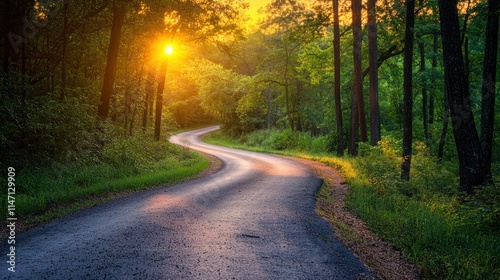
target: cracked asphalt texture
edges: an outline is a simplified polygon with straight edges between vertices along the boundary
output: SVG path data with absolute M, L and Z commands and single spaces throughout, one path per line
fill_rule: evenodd
M 199 136 L 219 128 L 211 127 L 179 134 L 170 138 L 173 143 L 214 155 L 223 161 L 223 166 L 219 171 L 209 176 L 178 184 L 138 193 L 66 216 L 48 224 L 18 235 L 16 242 L 16 273 L 7 272 L 7 245 L 4 239 L 1 253 L 3 261 L 0 278 L 5 279 L 373 279 L 373 275 L 344 245 L 334 238 L 328 223 L 315 214 L 315 194 L 323 182 L 303 165 L 282 157 L 220 147 L 203 143 L 199 140 Z

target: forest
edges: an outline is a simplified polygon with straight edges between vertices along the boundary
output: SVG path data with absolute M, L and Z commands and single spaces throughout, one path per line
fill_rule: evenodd
M 242 148 L 316 158 L 342 170 L 352 188 L 348 200 L 349 208 L 418 265 L 424 278 L 485 279 L 499 275 L 500 259 L 500 144 L 498 92 L 498 46 L 500 0 L 408 0 L 404 1 L 370 0 L 274 0 L 260 10 L 258 19 L 248 16 L 248 2 L 237 0 L 104 0 L 80 1 L 35 0 L 5 0 L 0 3 L 0 96 L 0 164 L 5 182 L 7 167 L 14 167 L 18 174 L 18 211 L 26 216 L 50 211 L 47 220 L 63 203 L 81 203 L 82 198 L 123 188 L 141 188 L 183 177 L 166 171 L 174 169 L 189 177 L 209 165 L 203 157 L 168 143 L 167 139 L 174 131 L 220 123 L 222 130 L 206 140 Z

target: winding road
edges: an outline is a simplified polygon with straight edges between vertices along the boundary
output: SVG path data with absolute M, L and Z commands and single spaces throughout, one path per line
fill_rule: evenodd
M 315 194 L 323 183 L 309 169 L 291 160 L 276 156 L 220 147 L 203 143 L 199 140 L 200 136 L 219 128 L 212 127 L 179 134 L 171 138 L 171 142 L 218 157 L 224 163 L 220 170 L 209 176 L 174 185 L 141 192 L 72 214 L 56 220 L 48 224 L 18 235 L 16 245 L 16 273 L 8 272 L 6 241 L 2 245 L 0 278 L 4 279 L 370 279 L 375 278 L 357 258 L 335 239 L 329 225 L 315 213 Z

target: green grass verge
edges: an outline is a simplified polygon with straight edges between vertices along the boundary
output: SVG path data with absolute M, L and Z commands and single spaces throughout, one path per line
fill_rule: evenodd
M 140 190 L 171 184 L 195 177 L 199 173 L 210 165 L 209 161 L 201 155 L 176 146 L 172 144 L 149 141 L 141 141 L 137 139 L 119 140 L 116 144 L 111 144 L 108 150 L 104 152 L 103 161 L 96 163 L 86 163 L 26 168 L 16 172 L 15 177 L 16 190 L 15 199 L 15 214 L 25 227 L 30 227 L 45 221 L 112 199 L 118 195 Z M 7 215 L 7 210 L 4 206 L 0 211 L 1 218 L 5 220 Z M 0 196 L 0 205 L 7 205 L 7 197 Z
M 486 187 L 474 196 L 468 196 L 457 191 L 456 163 L 448 162 L 441 164 L 428 155 L 423 145 L 417 143 L 412 165 L 412 181 L 402 182 L 399 178 L 399 156 L 398 146 L 389 139 L 381 142 L 377 148 L 361 147 L 360 157 L 339 157 L 323 152 L 319 145 L 312 149 L 314 141 L 305 137 L 306 141 L 301 141 L 299 136 L 292 135 L 288 132 L 271 131 L 252 134 L 239 138 L 232 138 L 216 132 L 204 138 L 208 143 L 255 151 L 274 153 L 317 160 L 340 170 L 351 188 L 346 199 L 346 205 L 350 211 L 359 216 L 371 229 L 398 249 L 402 250 L 407 257 L 419 266 L 422 278 L 427 279 L 499 279 L 500 271 L 500 183 Z M 494 170 L 499 170 L 497 163 Z

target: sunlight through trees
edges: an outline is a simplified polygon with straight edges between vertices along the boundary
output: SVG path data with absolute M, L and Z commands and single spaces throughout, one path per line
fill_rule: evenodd
M 423 141 L 431 154 L 444 162 L 460 163 L 461 189 L 470 192 L 476 187 L 492 180 L 492 170 L 499 158 L 498 114 L 494 110 L 498 63 L 498 0 L 459 1 L 458 5 L 431 0 L 414 1 L 415 9 L 410 10 L 412 1 L 365 1 L 325 0 L 310 2 L 295 0 L 278 0 L 249 4 L 239 0 L 135 1 L 54 2 L 6 0 L 2 2 L 1 61 L 1 138 L 2 164 L 9 162 L 69 162 L 89 157 L 99 160 L 100 151 L 106 144 L 110 127 L 122 130 L 122 138 L 137 135 L 163 140 L 167 131 L 177 128 L 219 122 L 227 133 L 237 137 L 261 129 L 288 130 L 326 139 L 325 150 L 342 155 L 347 147 L 350 155 L 362 154 L 368 139 L 373 147 L 386 136 L 397 140 L 403 164 L 402 178 L 410 179 L 412 148 Z M 257 15 L 248 12 L 249 6 L 254 12 L 257 6 L 261 8 Z M 446 137 L 452 131 L 455 138 Z

